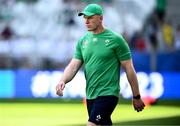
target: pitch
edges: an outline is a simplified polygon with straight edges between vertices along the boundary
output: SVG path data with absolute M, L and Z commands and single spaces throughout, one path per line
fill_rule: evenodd
M 45 102 L 32 102 L 34 103 L 28 102 L 1 102 L 0 105 L 0 125 L 3 126 L 83 126 L 86 124 L 87 120 L 87 114 L 85 105 L 81 102 L 66 102 L 60 101 L 58 102 L 51 103 Z M 176 125 L 180 124 L 180 109 L 179 105 L 163 105 L 159 104 L 151 106 L 146 107 L 144 111 L 140 113 L 138 113 L 134 111 L 131 104 L 127 103 L 126 104 L 120 103 L 116 108 L 112 116 L 112 119 L 114 123 L 114 125 Z

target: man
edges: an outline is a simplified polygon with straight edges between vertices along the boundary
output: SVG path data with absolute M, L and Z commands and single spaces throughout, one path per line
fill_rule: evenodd
M 118 102 L 120 87 L 119 88 L 120 69 L 121 65 L 125 70 L 127 77 L 132 89 L 133 96 L 133 100 L 132 100 L 135 110 L 139 112 L 144 108 L 144 104 L 140 97 L 140 94 L 136 74 L 132 63 L 130 51 L 128 45 L 122 37 L 108 29 L 104 27 L 102 23 L 103 19 L 103 10 L 101 6 L 97 4 L 89 4 L 82 12 L 77 15 L 84 16 L 85 24 L 87 28 L 88 32 L 79 40 L 77 45 L 74 57 L 65 69 L 62 77 L 56 87 L 57 94 L 62 97 L 63 93 L 63 89 L 65 88 L 65 84 L 72 80 L 82 65 L 84 65 L 85 76 L 86 80 L 86 94 L 87 106 L 89 117 L 88 121 L 87 126 L 106 125 L 112 125 L 111 115 Z

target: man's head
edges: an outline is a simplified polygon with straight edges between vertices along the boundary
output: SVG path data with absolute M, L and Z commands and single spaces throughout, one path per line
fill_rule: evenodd
M 82 16 L 83 15 L 85 20 L 85 24 L 87 28 L 88 31 L 93 31 L 95 32 L 99 30 L 99 28 L 102 28 L 102 24 L 103 16 L 102 17 L 103 13 L 103 10 L 101 6 L 97 4 L 90 4 L 86 6 L 83 11 L 78 14 L 78 16 Z

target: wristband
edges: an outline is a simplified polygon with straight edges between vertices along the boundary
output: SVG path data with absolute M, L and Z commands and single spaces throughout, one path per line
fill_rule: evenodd
M 137 100 L 141 98 L 141 96 L 139 95 L 135 95 L 137 96 L 133 96 L 133 99 L 137 99 Z

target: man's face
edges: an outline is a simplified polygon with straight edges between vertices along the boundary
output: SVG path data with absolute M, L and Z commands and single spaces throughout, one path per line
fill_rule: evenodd
M 85 23 L 86 26 L 88 31 L 93 31 L 97 30 L 97 29 L 102 22 L 102 16 L 99 15 L 87 16 L 84 15 L 84 19 Z

